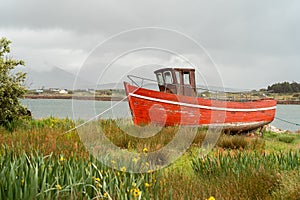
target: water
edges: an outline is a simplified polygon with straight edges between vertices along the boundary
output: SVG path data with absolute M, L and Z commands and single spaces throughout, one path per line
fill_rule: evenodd
M 105 112 L 103 115 L 99 116 L 101 118 L 118 118 L 129 117 L 131 116 L 128 104 L 127 102 L 121 102 L 99 101 L 73 100 L 69 99 L 22 99 L 21 101 L 31 112 L 33 117 L 37 119 L 42 118 L 46 118 L 50 116 L 61 118 L 65 118 L 67 117 L 73 119 L 89 119 L 94 117 L 100 113 Z M 105 111 L 111 107 L 113 108 L 106 112 Z
M 276 118 L 277 117 L 293 123 L 300 124 L 300 105 L 277 105 L 277 108 L 275 117 L 274 121 L 270 124 L 272 125 L 283 130 L 289 130 L 293 131 L 300 130 L 300 126 L 299 126 L 285 122 L 282 121 Z
M 72 119 L 88 119 L 92 118 L 98 114 L 113 106 L 113 109 L 110 110 L 103 115 L 99 116 L 102 118 L 118 118 L 129 117 L 131 116 L 128 104 L 127 102 L 120 102 L 98 101 L 94 101 L 74 100 L 72 105 L 72 100 L 66 99 L 25 99 L 21 101 L 25 105 L 30 109 L 34 118 L 45 118 L 51 116 L 62 118 L 68 117 Z M 300 105 L 277 105 L 276 117 L 295 123 L 300 124 Z M 276 127 L 284 130 L 288 130 L 295 131 L 300 129 L 300 127 L 295 125 L 291 124 L 276 119 L 270 124 Z

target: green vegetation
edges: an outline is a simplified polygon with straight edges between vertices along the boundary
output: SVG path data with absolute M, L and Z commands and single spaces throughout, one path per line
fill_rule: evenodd
M 0 179 L 0 183 L 1 199 L 68 199 L 90 199 L 94 198 L 101 199 L 133 199 L 141 195 L 141 190 L 143 197 L 148 199 L 152 198 L 156 198 L 159 193 L 157 178 L 159 177 L 159 173 L 136 174 L 132 174 L 115 170 L 109 169 L 98 161 L 92 158 L 86 159 L 79 157 L 72 157 L 66 158 L 62 155 L 58 157 L 51 154 L 45 155 L 37 153 L 14 155 L 14 152 L 6 150 L 0 158 L 0 164 L 2 167 Z
M 278 83 L 272 84 L 272 85 L 267 87 L 268 92 L 277 93 L 285 93 L 283 94 L 292 93 L 296 93 L 300 92 L 300 84 L 296 82 L 288 83 L 290 82 L 281 82 L 283 83 Z
M 0 141 L 2 145 L 0 149 L 0 199 L 208 199 L 211 195 L 217 199 L 298 199 L 300 195 L 300 134 L 278 134 L 270 132 L 264 132 L 262 136 L 256 134 L 249 136 L 232 136 L 222 134 L 213 150 L 206 155 L 199 157 L 199 152 L 202 143 L 208 132 L 204 129 L 198 129 L 192 145 L 175 163 L 161 170 L 147 173 L 127 173 L 124 168 L 120 171 L 106 166 L 92 157 L 81 142 L 76 131 L 65 132 L 74 126 L 74 122 L 69 119 L 48 118 L 39 120 L 31 120 L 15 122 L 12 133 L 0 127 Z M 178 127 L 164 127 L 158 134 L 147 139 L 133 137 L 124 132 L 150 131 L 158 127 L 140 129 L 124 121 L 122 123 L 122 129 L 119 128 L 120 122 L 115 120 L 101 120 L 97 122 L 102 128 L 105 134 L 111 141 L 122 149 L 128 149 L 136 152 L 155 151 L 160 149 L 170 142 L 176 134 Z M 292 141 L 282 138 L 293 138 Z
M 10 127 L 10 123 L 14 120 L 19 119 L 26 116 L 27 112 L 26 108 L 20 104 L 19 99 L 26 93 L 26 89 L 23 85 L 26 77 L 26 74 L 22 72 L 17 72 L 15 68 L 18 66 L 23 65 L 24 67 L 24 62 L 21 60 L 15 60 L 9 55 L 10 51 L 10 47 L 9 46 L 11 42 L 5 38 L 1 38 L 0 41 L 0 125 L 4 126 L 8 128 Z
M 293 136 L 288 136 L 284 135 L 286 136 L 281 136 L 279 137 L 279 141 L 287 143 L 292 143 L 295 139 L 295 137 Z
M 281 83 L 276 83 L 271 85 L 266 88 L 263 88 L 259 90 L 253 90 L 245 92 L 241 91 L 242 92 L 229 92 L 223 93 L 220 91 L 217 93 L 212 93 L 208 91 L 203 91 L 199 93 L 198 94 L 199 97 L 203 97 L 218 98 L 229 100 L 250 100 L 264 98 L 273 98 L 277 100 L 286 101 L 300 101 L 300 83 L 294 82 L 291 83 L 287 82 L 283 82 Z
M 212 189 L 217 190 L 222 190 L 227 187 L 229 191 L 225 198 L 234 199 L 237 197 L 241 199 L 260 199 L 277 198 L 281 197 L 280 190 L 282 186 L 282 174 L 291 171 L 298 171 L 300 166 L 300 161 L 299 163 L 300 156 L 299 152 L 275 153 L 274 152 L 269 154 L 261 153 L 255 151 L 250 152 L 233 151 L 229 152 L 219 152 L 214 155 L 209 155 L 203 158 L 197 158 L 192 160 L 192 165 L 195 172 L 201 181 L 210 180 L 214 180 L 216 184 Z M 296 196 L 289 196 L 288 199 L 296 198 Z M 223 184 L 220 183 L 221 180 L 225 180 Z M 220 199 L 224 196 L 220 195 Z M 210 184 L 208 187 L 212 187 Z

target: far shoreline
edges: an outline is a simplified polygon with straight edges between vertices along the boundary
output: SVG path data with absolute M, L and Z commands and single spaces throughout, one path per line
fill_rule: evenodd
M 290 105 L 300 105 L 300 101 L 285 100 L 277 100 L 277 104 Z
M 67 99 L 84 100 L 88 100 L 105 101 L 127 101 L 127 99 L 123 99 L 126 97 L 121 97 L 103 96 L 85 96 L 67 95 L 25 95 L 24 98 L 27 99 Z
M 126 101 L 128 100 L 124 97 L 112 96 L 85 96 L 67 95 L 25 95 L 24 98 L 27 99 L 67 99 L 84 100 L 88 100 L 105 101 Z M 277 100 L 277 104 L 286 105 L 300 105 L 300 101 L 286 100 Z

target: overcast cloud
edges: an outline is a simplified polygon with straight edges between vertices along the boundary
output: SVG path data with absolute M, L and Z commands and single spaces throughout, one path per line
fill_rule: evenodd
M 31 84 L 35 87 L 45 86 L 50 87 L 57 81 L 54 76 L 52 82 L 47 77 L 47 82 L 43 83 L 43 74 L 47 75 L 47 71 L 53 71 L 52 67 L 57 66 L 68 72 L 76 73 L 82 66 L 90 53 L 97 45 L 112 36 L 122 31 L 140 27 L 160 27 L 178 31 L 187 35 L 194 39 L 203 46 L 217 65 L 225 87 L 255 89 L 264 87 L 275 82 L 288 81 L 295 81 L 300 82 L 300 26 L 300 1 L 253 0 L 241 1 L 234 0 L 226 1 L 209 0 L 205 1 L 143 1 L 139 0 L 123 1 L 86 1 L 72 0 L 68 1 L 56 0 L 49 1 L 27 0 L 21 1 L 11 0 L 1 2 L 0 23 L 0 35 L 12 40 L 12 50 L 13 56 L 25 60 L 28 68 Z M 160 44 L 167 38 L 158 38 L 151 34 L 146 34 L 136 38 L 132 37 L 115 40 L 107 49 L 107 53 L 114 52 L 116 48 L 121 46 L 125 50 L 130 50 L 133 44 L 138 43 L 142 40 L 148 40 Z M 181 54 L 197 56 L 194 48 L 190 45 L 182 44 Z M 120 79 L 120 74 L 111 75 L 110 81 L 116 81 Z M 131 55 L 127 59 L 137 60 L 146 57 L 137 54 L 138 58 Z M 58 88 L 72 85 L 59 82 Z M 107 64 L 100 57 L 98 63 Z M 155 63 L 159 62 L 160 58 L 156 56 Z

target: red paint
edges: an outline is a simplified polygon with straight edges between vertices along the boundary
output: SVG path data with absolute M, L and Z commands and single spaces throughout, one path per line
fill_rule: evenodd
M 196 97 L 182 96 L 136 87 L 125 82 L 124 84 L 133 118 L 134 123 L 138 125 L 153 123 L 167 126 L 170 125 L 207 125 L 212 124 L 235 123 L 240 123 L 263 122 L 268 123 L 274 120 L 275 113 L 275 109 L 260 111 L 229 111 L 200 108 L 196 108 L 148 100 L 128 95 L 130 93 L 158 99 L 191 104 L 221 108 L 246 109 L 266 108 L 276 106 L 276 100 L 270 99 L 265 99 L 250 101 L 239 102 L 235 101 L 230 101 L 214 100 Z

